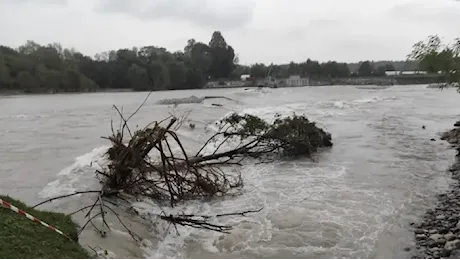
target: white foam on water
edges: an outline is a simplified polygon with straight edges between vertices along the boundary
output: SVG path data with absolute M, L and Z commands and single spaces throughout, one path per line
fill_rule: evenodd
M 309 168 L 304 165 L 296 166 L 294 162 L 259 165 L 247 165 L 242 168 L 245 190 L 241 196 L 208 202 L 191 202 L 174 209 L 160 209 L 153 204 L 145 203 L 134 204 L 139 211 L 157 213 L 163 210 L 173 213 L 182 211 L 188 214 L 196 214 L 211 215 L 263 208 L 261 212 L 250 214 L 245 217 L 239 216 L 211 219 L 212 223 L 224 225 L 233 225 L 234 228 L 229 235 L 195 229 L 179 227 L 179 236 L 172 227 L 169 233 L 154 247 L 145 249 L 147 258 L 178 258 L 195 256 L 194 253 L 210 257 L 216 254 L 224 257 L 238 255 L 255 254 L 259 256 L 272 257 L 285 250 L 288 258 L 296 255 L 305 256 L 324 253 L 326 250 L 335 251 L 337 255 L 346 255 L 350 247 L 348 243 L 357 243 L 353 247 L 357 255 L 368 255 L 372 250 L 379 234 L 389 227 L 385 223 L 395 210 L 392 204 L 380 190 L 356 189 L 351 191 L 346 178 L 349 173 L 344 165 L 313 166 Z M 164 234 L 165 226 L 157 232 Z M 369 203 L 368 207 L 362 207 L 362 203 Z
M 231 91 L 227 92 L 229 94 L 241 96 L 252 96 L 263 95 L 273 93 L 268 89 L 264 88 L 260 89 L 256 88 L 247 88 L 243 89 L 239 89 L 235 91 Z
M 196 202 L 190 202 L 186 204 L 176 206 L 175 208 L 162 208 L 155 203 L 145 198 L 143 201 L 134 202 L 132 206 L 139 214 L 145 218 L 150 218 L 155 227 L 154 231 L 158 239 L 156 244 L 147 244 L 142 247 L 145 253 L 145 258 L 186 258 L 183 248 L 186 243 L 186 239 L 188 239 L 192 233 L 193 229 L 178 225 L 175 227 L 169 223 L 158 218 L 158 215 L 170 214 L 174 214 L 174 215 L 183 213 L 183 212 L 187 214 L 195 212 L 203 206 Z
M 351 109 L 353 110 L 361 108 L 364 105 L 375 104 L 373 103 L 384 102 L 398 99 L 395 97 L 375 96 L 371 96 L 373 97 L 367 97 L 359 99 L 351 100 L 342 100 L 322 101 L 318 102 L 315 104 L 316 108 L 320 108 L 321 110 L 328 109 Z
M 392 100 L 396 100 L 396 97 L 389 97 L 377 96 L 373 96 L 375 97 L 360 99 L 354 100 L 351 102 L 352 104 L 373 103 L 384 101 Z
M 0 115 L 0 119 L 13 119 L 26 120 L 44 118 L 49 117 L 49 115 L 38 115 L 20 114 L 17 114 L 13 115 Z
M 257 116 L 269 122 L 274 121 L 274 114 L 279 114 L 282 116 L 290 116 L 294 113 L 307 116 L 310 120 L 319 120 L 326 117 L 337 116 L 342 116 L 359 110 L 364 105 L 372 104 L 380 102 L 392 101 L 398 99 L 395 97 L 374 96 L 353 100 L 343 100 L 321 101 L 313 104 L 308 102 L 304 103 L 297 103 L 274 106 L 270 106 L 247 108 L 231 111 L 224 116 L 224 118 L 236 112 L 239 114 L 249 114 Z M 208 126 L 214 130 L 218 130 L 218 120 L 214 126 Z
M 94 170 L 102 170 L 102 168 L 107 162 L 107 158 L 104 157 L 104 155 L 109 147 L 110 146 L 102 146 L 92 150 L 92 151 L 83 155 L 77 157 L 73 164 L 61 170 L 57 175 L 57 179 L 47 184 L 43 190 L 38 194 L 43 198 L 48 198 L 57 196 L 65 194 L 69 194 L 76 191 L 76 185 L 84 185 L 85 183 L 79 181 L 83 176 L 87 174 L 94 174 Z
M 340 109 L 344 109 L 345 107 L 345 103 L 342 101 L 335 101 L 333 104 L 333 106 Z

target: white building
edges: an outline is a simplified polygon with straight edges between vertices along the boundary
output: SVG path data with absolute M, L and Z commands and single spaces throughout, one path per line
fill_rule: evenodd
M 298 75 L 293 75 L 291 76 L 285 80 L 286 84 L 286 86 L 290 87 L 301 86 L 308 86 L 309 84 L 309 78 L 303 78 Z
M 418 75 L 422 74 L 423 75 L 428 73 L 425 71 L 385 71 L 386 76 L 390 76 L 407 75 Z
M 251 75 L 247 74 L 243 74 L 245 75 L 241 75 L 241 79 L 242 81 L 246 81 L 247 79 L 251 77 Z

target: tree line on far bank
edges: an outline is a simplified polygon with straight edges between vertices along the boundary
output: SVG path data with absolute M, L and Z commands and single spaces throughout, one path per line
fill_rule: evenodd
M 165 48 L 153 46 L 135 47 L 128 49 L 114 50 L 98 54 L 93 57 L 85 55 L 73 49 L 64 48 L 58 43 L 40 45 L 32 41 L 28 41 L 23 45 L 16 49 L 0 45 L 0 91 L 15 91 L 35 93 L 42 92 L 83 92 L 96 91 L 100 89 L 123 89 L 128 88 L 140 91 L 145 90 L 165 90 L 202 88 L 209 80 L 228 79 L 239 79 L 242 74 L 249 74 L 256 78 L 263 78 L 269 74 L 276 77 L 287 77 L 291 75 L 307 76 L 313 79 L 378 76 L 384 76 L 386 70 L 408 70 L 407 62 L 365 62 L 350 64 L 331 61 L 322 63 L 309 59 L 305 62 L 276 65 L 267 65 L 259 63 L 248 66 L 238 64 L 238 58 L 232 46 L 228 45 L 220 31 L 215 31 L 208 44 L 190 39 L 183 51 L 169 52 Z M 408 66 L 413 69 L 415 63 L 411 62 Z

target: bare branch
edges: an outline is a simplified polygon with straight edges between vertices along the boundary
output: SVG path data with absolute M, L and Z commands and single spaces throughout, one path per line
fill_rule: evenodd
M 154 90 L 150 91 L 143 101 L 133 113 L 128 117 L 126 121 L 129 121 L 134 115 L 138 113 L 138 112 L 145 104 L 149 97 L 153 92 L 153 91 Z
M 88 191 L 81 191 L 75 192 L 71 194 L 63 195 L 51 198 L 37 204 L 32 207 L 33 208 L 35 208 L 43 204 L 54 201 L 55 200 L 60 199 L 77 195 L 81 194 L 94 193 L 99 193 L 102 191 L 98 190 L 92 190 Z

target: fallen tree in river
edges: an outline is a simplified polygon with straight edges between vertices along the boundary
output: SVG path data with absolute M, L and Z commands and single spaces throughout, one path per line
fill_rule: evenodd
M 158 121 L 152 122 L 142 129 L 131 131 L 127 122 L 134 114 L 126 119 L 116 107 L 123 123 L 117 131 L 112 128 L 112 135 L 103 138 L 110 140 L 111 146 L 107 152 L 109 162 L 103 169 L 96 172 L 102 186 L 101 191 L 88 191 L 97 195 L 94 204 L 86 206 L 78 211 L 88 211 L 86 215 L 88 220 L 84 227 L 89 223 L 96 217 L 100 216 L 106 227 L 110 229 L 104 218 L 108 210 L 116 214 L 106 203 L 114 204 L 113 199 L 125 200 L 129 198 L 149 198 L 160 204 L 166 203 L 172 207 L 185 200 L 223 196 L 231 194 L 244 184 L 238 168 L 244 159 L 271 160 L 285 156 L 310 156 L 320 148 L 332 146 L 331 135 L 303 116 L 294 115 L 286 117 L 276 116 L 273 122 L 269 123 L 258 117 L 248 114 L 240 115 L 235 113 L 228 116 L 218 122 L 218 131 L 206 141 L 196 153 L 189 152 L 183 145 L 176 131 L 183 121 L 174 116 Z M 158 217 L 175 225 L 181 225 L 223 232 L 228 232 L 231 227 L 208 223 L 211 216 L 205 216 L 181 214 L 176 216 L 164 214 Z M 235 213 L 226 213 L 218 216 L 241 215 L 262 210 L 258 209 Z M 83 193 L 79 192 L 50 199 L 46 202 Z M 135 235 L 127 228 L 131 235 L 136 239 Z
M 225 195 L 234 188 L 241 186 L 241 177 L 237 171 L 228 166 L 240 165 L 242 160 L 249 158 L 265 158 L 276 155 L 287 156 L 310 155 L 321 147 L 332 146 L 331 135 L 318 127 L 303 116 L 297 116 L 278 118 L 271 125 L 256 116 L 234 114 L 220 121 L 219 131 L 209 138 L 196 154 L 192 155 L 187 152 L 175 131 L 171 130 L 178 121 L 175 117 L 169 119 L 168 123 L 163 126 L 156 122 L 143 129 L 134 132 L 127 143 L 124 142 L 124 134 L 123 129 L 107 138 L 111 141 L 112 145 L 108 152 L 110 163 L 105 171 L 97 172 L 106 191 L 122 190 L 126 193 L 137 196 L 146 196 L 160 202 L 169 200 L 171 207 L 183 200 Z M 173 152 L 174 148 L 178 148 L 179 152 Z M 224 148 L 233 145 L 231 149 Z M 234 171 L 233 175 L 228 173 Z

